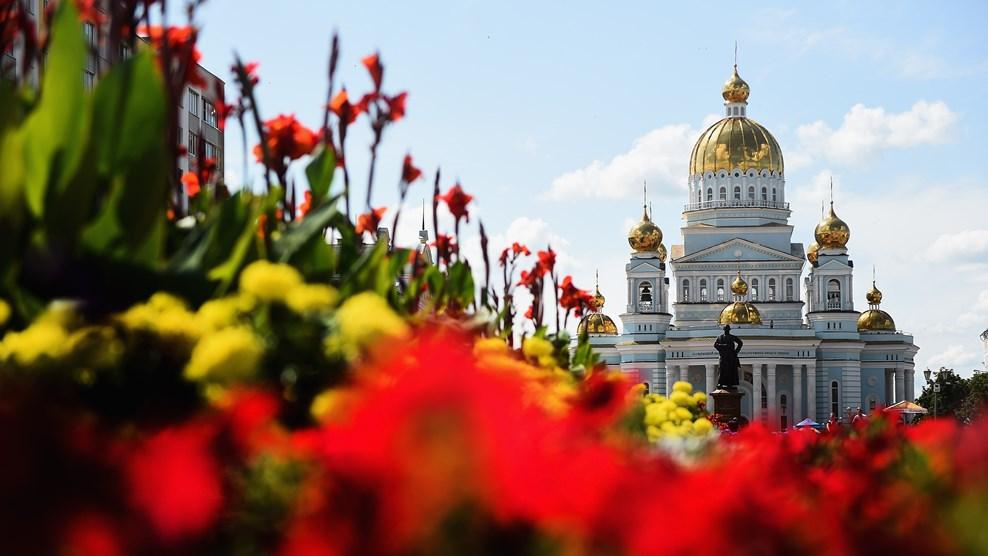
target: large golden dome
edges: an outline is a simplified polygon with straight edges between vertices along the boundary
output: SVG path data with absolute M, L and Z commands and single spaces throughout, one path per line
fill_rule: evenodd
M 628 233 L 628 241 L 630 246 L 637 252 L 649 252 L 658 251 L 661 246 L 663 235 L 661 229 L 655 224 L 650 219 L 647 212 L 643 212 L 642 220 L 633 226 Z
M 762 322 L 760 314 L 755 306 L 751 302 L 735 301 L 724 308 L 721 313 L 719 320 L 720 325 L 732 324 L 730 325 L 743 324 L 760 325 Z
M 692 152 L 690 164 L 690 175 L 694 175 L 723 170 L 728 171 L 736 169 L 746 172 L 750 169 L 758 171 L 766 170 L 782 174 L 784 170 L 782 151 L 778 143 L 765 127 L 748 118 L 732 116 L 720 120 L 707 129 L 698 139 Z
M 816 263 L 818 259 L 818 252 L 820 247 L 818 243 L 815 241 L 809 245 L 807 249 L 806 256 L 807 260 L 811 263 Z
M 821 248 L 843 248 L 847 245 L 850 235 L 850 230 L 847 224 L 834 213 L 833 202 L 831 202 L 829 213 L 816 227 L 814 233 L 816 241 Z
M 890 315 L 883 310 L 875 308 L 861 313 L 857 321 L 857 327 L 859 331 L 895 331 L 896 327 L 894 321 Z

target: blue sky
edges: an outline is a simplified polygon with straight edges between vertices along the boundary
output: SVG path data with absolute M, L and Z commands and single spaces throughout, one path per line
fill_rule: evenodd
M 855 306 L 863 310 L 872 265 L 876 265 L 886 308 L 921 348 L 916 368 L 945 365 L 967 374 L 982 364 L 978 334 L 988 326 L 988 199 L 985 92 L 988 88 L 988 41 L 979 25 L 988 20 L 988 3 L 872 3 L 834 2 L 797 5 L 720 3 L 478 2 L 331 2 L 290 0 L 274 3 L 255 0 L 210 0 L 199 14 L 204 65 L 226 78 L 233 50 L 261 63 L 260 105 L 266 116 L 289 111 L 314 128 L 321 120 L 329 35 L 338 28 L 342 41 L 341 77 L 351 91 L 364 92 L 371 84 L 358 60 L 378 49 L 386 66 L 385 90 L 409 90 L 408 116 L 385 139 L 374 204 L 393 204 L 401 157 L 409 151 L 428 174 L 441 164 L 444 190 L 457 178 L 478 199 L 475 211 L 498 241 L 520 240 L 538 245 L 551 241 L 577 283 L 590 287 L 597 267 L 611 316 L 622 313 L 626 229 L 640 213 L 640 182 L 648 179 L 655 219 L 665 232 L 667 244 L 678 243 L 690 148 L 698 135 L 722 110 L 721 85 L 730 73 L 735 39 L 740 43 L 739 68 L 752 90 L 748 113 L 777 137 L 786 157 L 787 195 L 793 210 L 794 240 L 809 244 L 830 175 L 835 176 L 837 212 L 851 225 L 850 255 L 856 264 Z M 360 131 L 347 140 L 356 183 L 363 183 L 368 136 Z M 239 134 L 234 127 L 226 141 L 228 181 L 243 182 Z M 430 186 L 420 181 L 409 195 L 416 205 Z M 402 237 L 413 238 L 411 218 Z

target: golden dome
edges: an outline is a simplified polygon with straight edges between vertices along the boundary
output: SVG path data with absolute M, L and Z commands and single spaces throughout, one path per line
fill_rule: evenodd
M 663 236 L 661 229 L 649 219 L 647 212 L 644 212 L 641 221 L 634 225 L 628 233 L 628 241 L 631 247 L 637 252 L 652 252 L 660 249 Z
M 599 286 L 595 288 L 595 290 L 593 297 L 593 311 L 601 311 L 605 303 L 606 299 L 600 291 Z
M 661 262 L 665 262 L 668 254 L 666 248 L 661 242 L 657 250 L 658 254 L 658 256 Z
M 746 117 L 727 117 L 715 123 L 704 132 L 697 141 L 692 152 L 690 164 L 690 175 L 694 175 L 723 170 L 728 171 L 736 169 L 746 172 L 750 169 L 759 171 L 766 170 L 782 174 L 784 170 L 782 151 L 778 143 L 765 127 Z
M 881 303 L 883 296 L 882 292 L 876 287 L 874 280 L 872 286 L 866 294 L 866 298 L 869 304 L 873 305 L 877 305 Z
M 737 276 L 730 286 L 733 293 L 738 296 L 743 296 L 747 294 L 748 290 L 748 284 L 743 280 L 741 275 L 739 270 Z
M 746 102 L 750 93 L 749 86 L 739 75 L 735 64 L 732 76 L 725 82 L 722 91 L 722 95 L 725 101 L 730 102 Z
M 820 247 L 818 243 L 815 241 L 809 245 L 807 249 L 806 256 L 807 260 L 811 263 L 816 263 L 818 259 L 818 252 Z
M 618 335 L 618 330 L 616 325 L 612 319 L 603 313 L 597 312 L 593 312 L 583 317 L 578 325 L 577 333 L 581 334 L 585 331 L 591 335 Z
M 895 331 L 896 327 L 892 317 L 886 312 L 877 308 L 872 308 L 860 314 L 857 323 L 857 327 L 859 331 Z
M 721 313 L 719 320 L 720 325 L 732 324 L 730 325 L 743 324 L 760 325 L 762 322 L 760 314 L 755 306 L 751 302 L 735 301 L 724 308 Z
M 833 202 L 831 202 L 829 213 L 816 227 L 814 233 L 816 241 L 822 248 L 844 248 L 849 240 L 850 234 L 850 230 L 847 224 L 836 215 L 833 208 Z

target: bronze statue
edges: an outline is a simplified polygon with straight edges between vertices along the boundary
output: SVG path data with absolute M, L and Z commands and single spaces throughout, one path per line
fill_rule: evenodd
M 724 333 L 717 338 L 714 345 L 719 354 L 719 373 L 717 382 L 718 388 L 732 391 L 736 390 L 739 383 L 740 364 L 739 357 L 739 353 L 744 343 L 738 338 L 730 333 L 730 325 L 724 325 Z

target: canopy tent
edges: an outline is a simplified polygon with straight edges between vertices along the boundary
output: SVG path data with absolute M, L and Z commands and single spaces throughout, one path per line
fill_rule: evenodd
M 909 401 L 903 400 L 885 408 L 888 411 L 897 411 L 904 414 L 927 414 L 928 410 L 919 405 Z
M 794 425 L 794 428 L 798 429 L 805 428 L 812 428 L 817 429 L 821 427 L 821 425 L 810 418 L 807 418 Z

